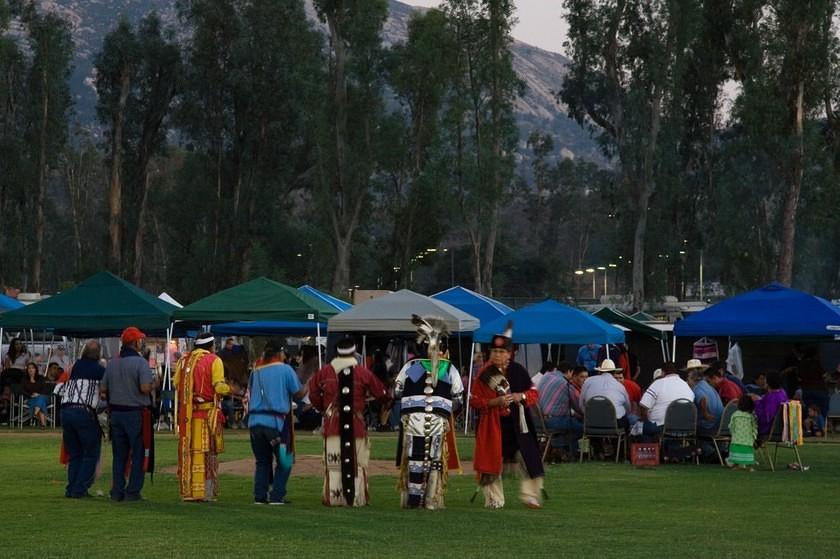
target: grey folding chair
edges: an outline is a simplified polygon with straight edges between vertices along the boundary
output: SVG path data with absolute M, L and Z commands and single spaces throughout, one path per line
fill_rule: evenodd
M 830 431 L 834 431 L 834 421 L 840 420 L 840 393 L 833 393 L 830 398 L 828 411 L 826 417 L 826 432 Z
M 662 432 L 660 438 L 660 444 L 662 452 L 662 456 L 666 456 L 664 445 L 666 440 L 677 440 L 684 449 L 692 441 L 696 448 L 697 442 L 696 428 L 697 422 L 697 409 L 695 405 L 691 400 L 685 399 L 678 399 L 670 403 L 667 409 Z M 699 465 L 699 457 L 694 453 L 695 462 Z
M 617 439 L 615 456 L 615 460 L 617 464 L 623 442 L 625 449 L 625 456 L 627 456 L 627 442 L 625 430 L 618 425 L 614 404 L 610 400 L 602 396 L 595 396 L 586 402 L 584 413 L 584 421 L 582 441 L 587 441 L 581 448 L 588 448 L 589 439 L 595 438 L 610 439 Z M 583 451 L 581 451 L 580 462 L 583 462 Z

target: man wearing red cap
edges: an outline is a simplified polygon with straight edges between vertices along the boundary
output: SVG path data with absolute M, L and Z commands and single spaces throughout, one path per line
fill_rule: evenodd
M 153 450 L 150 437 L 151 431 L 151 394 L 155 387 L 155 377 L 146 360 L 140 355 L 145 334 L 133 326 L 125 329 L 121 335 L 122 348 L 119 355 L 109 362 L 100 385 L 102 396 L 107 399 L 111 420 L 111 436 L 113 455 L 113 480 L 110 496 L 113 501 L 140 501 L 144 479 L 144 472 L 153 469 Z M 130 461 L 130 470 L 126 484 L 126 470 Z
M 178 361 L 173 381 L 177 388 L 179 437 L 178 452 L 178 471 L 180 495 L 184 501 L 214 501 L 218 495 L 218 453 L 223 452 L 222 426 L 224 418 L 220 405 L 221 397 L 230 393 L 230 386 L 225 382 L 223 361 L 213 351 L 215 338 L 211 332 L 201 332 L 195 340 L 195 348 Z

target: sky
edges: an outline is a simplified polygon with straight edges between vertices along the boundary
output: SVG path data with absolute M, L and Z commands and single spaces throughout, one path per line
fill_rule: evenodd
M 563 52 L 562 43 L 565 38 L 567 26 L 561 16 L 561 0 L 513 0 L 517 10 L 518 23 L 513 31 L 514 38 L 531 45 L 555 52 Z M 404 3 L 417 6 L 432 7 L 439 5 L 440 0 L 399 0 Z

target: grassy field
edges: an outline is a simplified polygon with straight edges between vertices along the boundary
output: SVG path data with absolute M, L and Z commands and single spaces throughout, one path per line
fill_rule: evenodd
M 222 498 L 215 504 L 180 503 L 174 474 L 158 474 L 144 489 L 145 502 L 115 504 L 104 498 L 74 500 L 64 499 L 64 468 L 57 462 L 58 432 L 0 432 L 0 557 L 192 557 L 197 555 L 260 557 L 615 557 L 840 557 L 840 535 L 833 514 L 840 476 L 840 446 L 812 443 L 801 450 L 810 472 L 778 471 L 735 472 L 712 466 L 672 465 L 646 471 L 609 463 L 564 464 L 548 466 L 545 486 L 550 496 L 543 511 L 528 510 L 518 504 L 516 479 L 506 481 L 508 504 L 504 511 L 483 510 L 480 499 L 469 503 L 475 484 L 471 476 L 451 476 L 446 511 L 400 511 L 394 476 L 375 476 L 371 483 L 372 505 L 361 510 L 329 509 L 319 503 L 321 479 L 293 475 L 289 485 L 289 507 L 261 507 L 252 505 L 252 483 L 249 477 L 222 476 Z M 246 432 L 234 432 L 227 437 L 226 461 L 251 456 Z M 175 439 L 168 434 L 157 439 L 158 466 L 175 464 Z M 393 435 L 376 435 L 373 441 L 373 458 L 391 459 L 395 442 Z M 299 454 L 318 454 L 321 439 L 311 436 L 299 437 Z M 108 490 L 111 453 L 106 445 L 103 464 L 105 472 L 93 489 Z M 472 440 L 460 440 L 462 456 L 471 457 Z M 780 449 L 780 462 L 788 462 L 791 453 Z

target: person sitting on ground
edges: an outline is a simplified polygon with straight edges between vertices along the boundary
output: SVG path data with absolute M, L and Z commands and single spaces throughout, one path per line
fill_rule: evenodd
M 755 413 L 758 425 L 758 433 L 759 437 L 766 438 L 772 427 L 773 421 L 781 405 L 789 401 L 787 394 L 783 387 L 783 381 L 781 373 L 773 371 L 767 374 L 767 382 L 768 390 L 767 394 L 760 398 L 754 395 L 751 397 L 756 400 L 755 407 Z
M 722 414 L 724 409 L 724 405 L 717 391 L 704 379 L 703 372 L 694 368 L 688 375 L 688 384 L 691 386 L 694 393 L 694 402 L 698 409 L 698 434 L 707 435 L 716 433 L 719 427 Z M 690 360 L 689 364 L 693 361 L 698 360 Z
M 631 409 L 631 402 L 627 392 L 622 382 L 624 378 L 624 369 L 618 366 L 610 359 L 606 359 L 595 369 L 599 374 L 588 378 L 585 382 L 581 391 L 580 399 L 584 411 L 588 401 L 595 397 L 600 396 L 607 398 L 614 405 L 616 418 L 619 425 L 627 431 L 639 419 L 630 413 Z
M 755 394 L 759 396 L 762 396 L 766 394 L 768 390 L 767 381 L 767 372 L 759 372 L 753 380 L 753 382 L 745 385 L 745 392 L 748 394 Z
M 723 403 L 725 404 L 733 400 L 739 399 L 743 391 L 733 382 L 724 376 L 725 370 L 721 362 L 715 362 L 706 370 L 704 374 L 708 383 L 717 390 Z
M 26 366 L 26 373 L 22 385 L 22 390 L 28 399 L 27 403 L 32 417 L 38 420 L 41 429 L 45 429 L 47 422 L 46 413 L 49 403 L 49 397 L 46 392 L 45 378 L 39 374 L 37 365 L 33 362 L 29 362 Z
M 729 448 L 729 455 L 726 460 L 727 464 L 731 467 L 738 467 L 752 471 L 752 466 L 755 462 L 754 448 L 758 433 L 758 428 L 756 418 L 754 414 L 755 404 L 750 395 L 744 394 L 738 399 L 738 410 L 734 412 L 730 419 L 729 426 L 731 437 Z
M 824 415 L 823 417 L 819 404 L 813 403 L 808 406 L 808 414 L 803 423 L 804 432 L 805 436 L 814 437 L 823 437 L 825 434 L 825 430 L 826 420 Z
M 572 397 L 573 390 L 570 383 L 574 367 L 569 362 L 561 362 L 558 367 L 545 373 L 540 384 L 538 404 L 543 415 L 546 427 L 550 430 L 565 431 L 568 435 L 568 442 L 572 452 L 576 452 L 578 441 L 582 434 L 583 426 L 581 421 L 582 413 L 577 399 Z M 555 438 L 552 443 L 555 448 L 561 447 L 563 441 Z M 585 371 L 585 367 L 580 367 Z
M 662 368 L 663 375 L 651 384 L 645 392 L 640 402 L 641 419 L 643 423 L 643 436 L 648 439 L 656 437 L 660 434 L 664 425 L 667 408 L 673 402 L 679 399 L 686 399 L 693 402 L 694 393 L 686 382 L 680 377 L 679 372 L 673 362 L 666 362 Z

